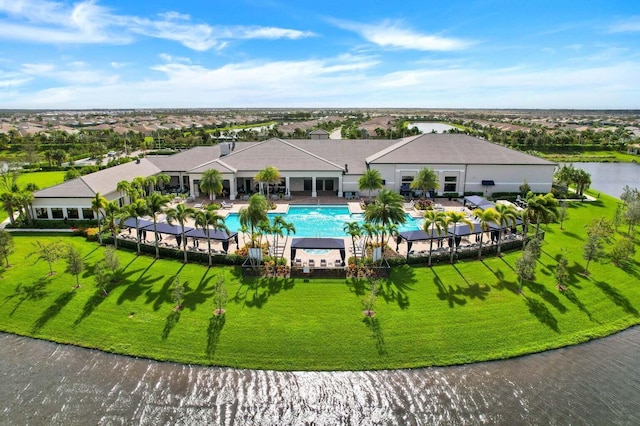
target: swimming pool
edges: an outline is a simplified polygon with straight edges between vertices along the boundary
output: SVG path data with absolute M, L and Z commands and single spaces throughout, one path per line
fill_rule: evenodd
M 269 214 L 269 219 L 273 221 L 273 217 L 280 215 L 288 222 L 293 223 L 296 229 L 295 237 L 343 237 L 348 236 L 343 232 L 344 223 L 356 221 L 363 224 L 363 214 L 351 214 L 347 206 L 338 205 L 334 206 L 310 206 L 298 205 L 290 207 L 287 214 Z M 399 226 L 399 231 L 404 231 L 417 230 L 421 228 L 423 221 L 422 219 L 415 219 L 407 214 L 407 220 L 404 225 Z M 240 224 L 236 213 L 231 213 L 225 218 L 225 223 L 229 230 L 237 232 L 240 228 Z

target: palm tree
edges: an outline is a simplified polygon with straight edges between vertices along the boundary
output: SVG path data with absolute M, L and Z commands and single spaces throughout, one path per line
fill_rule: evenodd
M 263 183 L 267 185 L 265 192 L 265 196 L 268 196 L 269 192 L 269 185 L 279 183 L 281 179 L 281 175 L 279 171 L 276 167 L 271 166 L 267 166 L 266 168 L 260 171 L 255 175 L 254 180 L 259 183 Z
M 423 224 L 423 229 L 430 237 L 430 247 L 428 261 L 428 266 L 431 267 L 432 265 L 432 243 L 433 245 L 432 231 L 436 231 L 438 236 L 445 234 L 446 230 L 447 220 L 447 216 L 444 212 L 440 211 L 430 210 L 426 210 L 424 216 L 425 220 Z
M 527 207 L 522 209 L 523 210 L 518 211 L 517 216 L 522 222 L 523 242 L 522 246 L 522 250 L 524 250 L 526 245 L 527 240 L 528 228 L 529 228 L 531 212 L 528 206 Z
M 123 199 L 124 199 L 125 195 L 127 195 L 131 193 L 133 187 L 131 183 L 130 182 L 125 180 L 122 180 L 117 183 L 116 190 L 120 192 Z M 134 200 L 130 197 L 129 201 L 130 201 Z
M 114 246 L 117 251 L 117 235 L 119 228 L 118 224 L 118 220 L 122 214 L 122 211 L 117 201 L 108 202 L 104 208 L 105 216 L 105 228 L 110 231 L 113 237 L 114 241 Z
M 371 200 L 371 194 L 373 190 L 378 190 L 383 188 L 382 179 L 381 173 L 375 169 L 369 169 L 358 179 L 358 188 L 361 190 L 369 190 L 369 200 Z
M 358 261 L 356 247 L 356 239 L 362 237 L 362 229 L 358 222 L 352 221 L 354 222 L 347 222 L 343 227 L 343 231 L 351 237 L 354 256 L 355 261 L 356 265 Z
M 450 211 L 446 213 L 447 219 L 447 226 L 453 224 L 453 235 L 452 239 L 454 243 L 450 245 L 450 264 L 454 264 L 455 242 L 457 227 L 458 223 L 467 224 L 472 230 L 474 226 L 472 221 L 466 217 L 464 213 L 456 211 Z
M 144 179 L 144 185 L 147 189 L 149 195 L 150 194 L 154 191 L 155 191 L 155 187 L 157 184 L 157 177 L 155 176 L 149 176 Z
M 14 209 L 15 209 L 17 202 L 15 194 L 11 192 L 5 192 L 0 195 L 0 200 L 2 203 L 4 210 L 9 214 L 9 218 L 12 225 L 15 225 Z
M 392 224 L 398 225 L 406 222 L 406 215 L 404 211 L 403 204 L 404 199 L 399 193 L 386 189 L 382 189 L 379 193 L 374 203 L 367 206 L 364 214 L 365 220 L 374 224 L 382 226 L 381 239 L 383 245 L 385 242 L 385 230 Z
M 185 224 L 187 220 L 194 217 L 196 213 L 195 208 L 187 207 L 183 204 L 178 204 L 176 207 L 165 210 L 167 222 L 172 225 L 174 220 L 177 220 L 181 228 L 181 234 L 183 249 L 184 258 L 183 263 L 187 263 L 187 243 L 185 235 Z
M 262 194 L 256 193 L 249 198 L 249 204 L 245 207 L 243 207 L 239 210 L 238 215 L 239 221 L 241 225 L 248 227 L 250 234 L 251 241 L 250 242 L 250 247 L 255 247 L 255 243 L 256 229 L 259 223 L 265 220 L 268 220 L 267 210 L 269 205 L 267 199 Z
M 498 235 L 498 242 L 497 255 L 501 257 L 501 247 L 503 232 L 504 229 L 509 226 L 515 226 L 517 217 L 517 211 L 513 205 L 509 204 L 496 204 L 494 208 L 496 212 L 496 222 L 499 226 Z
M 160 189 L 164 190 L 165 186 L 171 181 L 171 177 L 170 176 L 166 174 L 161 173 L 157 175 L 155 175 L 156 182 L 160 187 Z
M 146 179 L 141 176 L 137 176 L 139 177 L 135 177 L 131 183 L 132 187 L 136 189 L 139 194 L 144 194 L 145 196 L 147 195 L 146 190 Z
M 102 244 L 101 232 L 100 227 L 100 215 L 102 210 L 104 209 L 108 202 L 109 201 L 98 192 L 92 200 L 91 205 L 92 209 L 96 214 L 97 218 L 98 230 L 99 243 Z
M 210 268 L 212 265 L 211 244 L 210 231 L 224 230 L 229 236 L 229 230 L 225 224 L 224 219 L 220 216 L 210 206 L 206 209 L 197 211 L 195 215 L 195 223 L 196 227 L 203 229 L 207 236 L 208 250 L 208 262 Z
M 214 200 L 216 195 L 222 194 L 223 186 L 223 179 L 222 175 L 218 170 L 214 169 L 207 169 L 203 174 L 201 179 L 199 183 L 199 189 L 206 193 L 210 196 L 210 200 Z
M 145 198 L 147 213 L 151 215 L 153 219 L 154 240 L 155 244 L 155 255 L 156 259 L 159 258 L 158 233 L 157 235 L 157 214 L 163 211 L 163 210 L 169 202 L 169 198 L 161 195 L 157 193 L 154 193 L 149 196 Z
M 532 216 L 535 217 L 536 225 L 536 229 L 535 238 L 538 238 L 540 225 L 541 222 L 548 223 L 556 218 L 558 215 L 559 202 L 555 198 L 552 193 L 546 193 L 548 194 L 528 197 L 527 202 L 527 207 L 530 211 Z
M 422 198 L 426 198 L 426 193 L 431 190 L 437 189 L 439 186 L 437 173 L 433 170 L 425 167 L 419 171 L 410 185 L 410 188 L 420 190 L 423 192 Z
M 288 238 L 291 233 L 295 233 L 295 225 L 286 221 L 283 216 L 278 215 L 274 217 L 272 226 L 271 227 L 271 231 L 274 237 L 274 250 L 276 266 L 278 262 L 278 257 L 279 237 L 284 237 L 284 231 L 288 232 L 287 233 L 287 239 L 285 240 L 284 247 L 287 244 Z
M 129 204 L 125 205 L 122 210 L 123 214 L 122 219 L 134 218 L 135 220 L 136 237 L 137 243 L 137 254 L 140 255 L 140 243 L 141 245 L 140 237 L 141 239 L 139 228 L 139 218 L 148 214 L 148 209 L 145 200 L 139 199 L 135 199 Z
M 482 259 L 483 236 L 485 232 L 489 231 L 490 227 L 489 225 L 492 221 L 494 223 L 498 222 L 498 214 L 496 210 L 492 208 L 487 208 L 485 211 L 480 208 L 476 208 L 473 212 L 473 214 L 479 221 L 481 229 L 479 247 L 478 256 L 478 260 Z

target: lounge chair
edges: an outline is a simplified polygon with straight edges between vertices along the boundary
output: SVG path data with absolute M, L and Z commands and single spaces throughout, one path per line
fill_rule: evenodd
M 309 263 L 309 267 L 313 268 L 314 266 L 315 268 L 315 261 L 312 259 L 310 259 L 308 263 Z
M 221 207 L 224 209 L 229 209 L 233 207 L 233 203 L 228 203 L 224 201 L 221 202 Z
M 320 262 L 320 267 L 325 268 L 327 267 L 327 263 L 325 259 L 321 259 Z
M 337 267 L 342 267 L 342 259 L 336 259 L 334 263 L 334 266 Z
M 414 200 L 412 200 L 408 203 L 404 203 L 403 206 L 405 210 L 413 210 L 415 208 L 415 204 Z

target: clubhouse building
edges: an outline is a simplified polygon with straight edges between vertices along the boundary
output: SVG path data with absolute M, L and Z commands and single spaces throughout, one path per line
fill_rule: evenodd
M 289 140 L 274 138 L 259 142 L 224 142 L 217 145 L 196 147 L 170 156 L 151 156 L 86 175 L 36 192 L 33 204 L 34 217 L 41 219 L 92 219 L 91 199 L 98 193 L 110 201 L 128 202 L 125 195 L 116 189 L 117 183 L 124 180 L 131 182 L 134 178 L 165 174 L 172 178 L 167 187 L 176 192 L 188 192 L 192 198 L 204 197 L 199 188 L 199 182 L 204 172 L 210 169 L 217 169 L 223 177 L 225 198 L 232 200 L 245 199 L 260 188 L 253 178 L 262 169 L 272 166 L 279 170 L 282 180 L 274 189 L 272 197 L 286 199 L 300 195 L 319 197 L 328 195 L 350 198 L 358 191 L 358 179 L 369 169 L 377 169 L 382 175 L 384 188 L 407 193 L 411 182 L 420 169 L 427 167 L 437 172 L 440 187 L 431 195 L 477 193 L 489 196 L 496 192 L 516 192 L 525 181 L 533 192 L 550 192 L 556 164 L 542 159 L 464 134 L 425 134 L 396 140 L 376 139 L 351 140 L 313 139 Z

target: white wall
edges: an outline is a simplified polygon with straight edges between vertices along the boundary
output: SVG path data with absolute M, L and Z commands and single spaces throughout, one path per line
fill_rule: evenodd
M 470 165 L 467 167 L 466 186 L 466 191 L 471 192 L 488 192 L 485 196 L 495 192 L 518 192 L 519 188 L 526 180 L 532 191 L 543 193 L 550 192 L 553 180 L 555 165 Z M 492 187 L 482 186 L 481 180 L 494 180 L 496 185 Z

